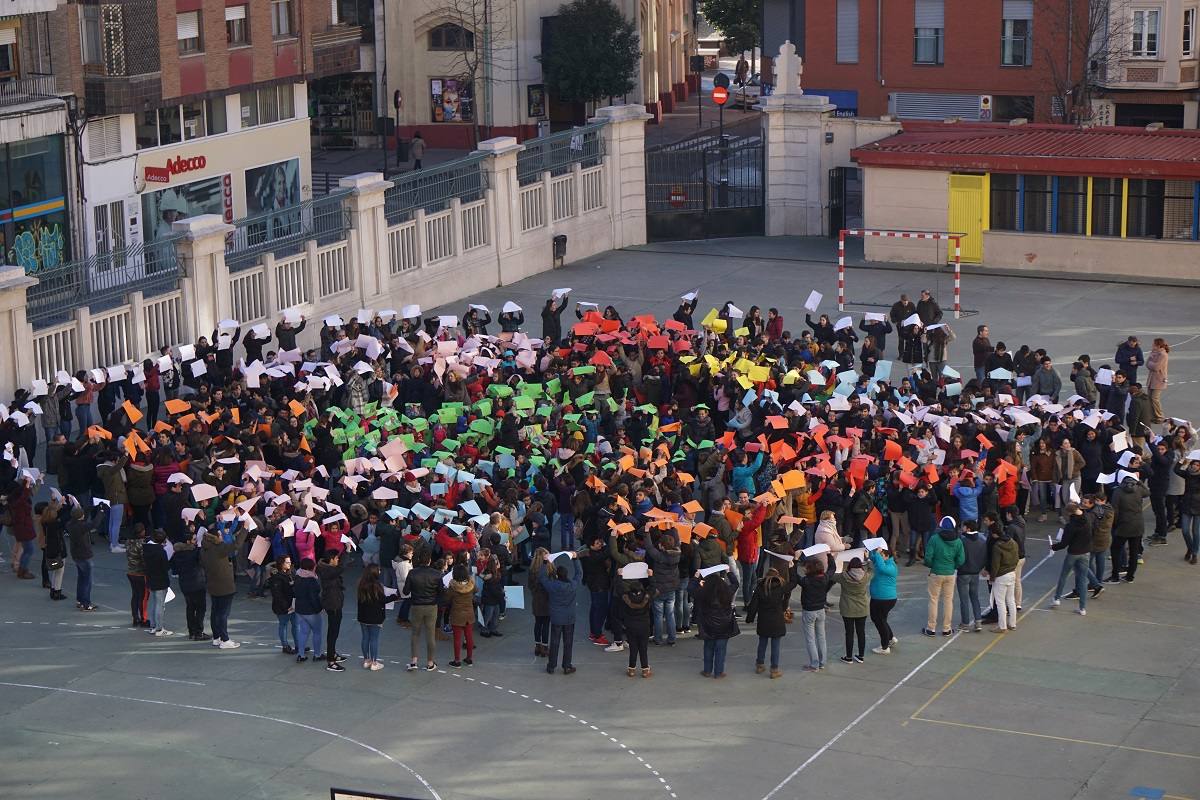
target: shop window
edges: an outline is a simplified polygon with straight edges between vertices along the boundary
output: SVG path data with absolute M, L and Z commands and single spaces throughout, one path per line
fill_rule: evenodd
M 1023 211 L 1023 230 L 1027 232 L 1040 232 L 1047 233 L 1052 232 L 1052 180 L 1049 176 L 1031 175 L 1024 176 Z
M 1191 239 L 1193 235 L 1193 207 L 1195 183 L 1191 181 L 1167 180 L 1164 187 L 1164 201 L 1162 239 Z
M 1122 179 L 1116 178 L 1093 178 L 1092 186 L 1091 232 L 1093 236 L 1102 236 L 1119 237 L 1121 233 Z
M 428 49 L 444 51 L 470 51 L 474 49 L 474 34 L 461 26 L 451 23 L 445 23 L 432 29 L 428 35 Z
M 1127 236 L 1133 238 L 1162 238 L 1163 233 L 1164 191 L 1164 184 L 1163 180 L 1145 179 L 1128 179 Z
M 226 102 L 224 97 L 206 99 L 204 103 L 205 108 L 206 130 L 208 136 L 227 133 L 227 123 Z
M 226 6 L 225 13 L 227 40 L 228 45 L 232 47 L 250 44 L 249 29 L 249 22 L 247 16 L 247 5 L 236 5 L 234 6 Z
M 1057 178 L 1057 208 L 1055 233 L 1081 235 L 1086 234 L 1086 213 L 1087 179 L 1079 176 L 1062 176 Z
M 290 38 L 293 36 L 292 29 L 292 10 L 290 0 L 271 0 L 271 12 L 272 36 L 276 39 Z
M 176 14 L 178 48 L 180 55 L 187 55 L 202 52 L 202 46 L 200 11 L 191 11 L 189 12 L 181 12 Z
M 431 118 L 433 122 L 470 122 L 473 118 L 473 98 L 471 82 L 447 78 L 440 78 L 430 80 L 432 109 L 431 107 Z
M 179 143 L 183 137 L 183 130 L 181 122 L 181 110 L 179 106 L 158 109 L 158 142 L 159 146 Z
M 989 176 L 990 194 L 989 203 L 990 213 L 989 226 L 990 230 L 1015 231 L 1020 229 L 1018 222 L 1019 196 L 1018 176 L 1010 174 L 993 174 Z
M 0 146 L 0 158 L 6 163 L 0 164 L 0 189 L 12 212 L 6 217 L 11 221 L 0 225 L 0 241 L 7 263 L 20 266 L 28 272 L 60 265 L 68 249 L 67 226 L 64 197 L 66 184 L 62 136 L 48 136 Z
M 183 120 L 183 134 L 185 140 L 191 140 L 205 136 L 204 111 L 204 106 L 202 102 L 184 104 L 182 108 Z

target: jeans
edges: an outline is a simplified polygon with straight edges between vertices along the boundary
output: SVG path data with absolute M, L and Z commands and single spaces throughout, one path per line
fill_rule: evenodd
M 1187 551 L 1194 555 L 1200 552 L 1200 515 L 1184 513 L 1181 516 L 1181 527 L 1184 540 Z
M 993 580 L 993 604 L 997 612 L 997 624 L 1000 629 L 1011 628 L 1015 629 L 1017 618 L 1015 595 L 1015 573 L 1007 573 Z
M 1089 568 L 1090 572 L 1094 576 L 1097 583 L 1104 580 L 1108 555 L 1107 551 L 1102 550 L 1098 552 L 1090 552 Z M 1019 598 L 1018 599 L 1018 605 L 1020 605 Z
M 1169 528 L 1167 513 L 1165 493 L 1161 494 L 1156 492 L 1150 495 L 1151 506 L 1155 520 L 1154 536 L 1165 538 Z
M 435 623 L 437 615 L 437 605 L 413 605 L 410 610 L 411 632 L 411 638 L 410 653 L 412 662 L 417 662 L 420 639 L 424 636 L 427 661 L 432 664 L 435 660 Z
M 741 589 L 743 605 L 749 605 L 750 598 L 756 585 L 755 576 L 756 563 L 747 563 L 738 561 L 740 569 Z
M 382 625 L 360 623 L 362 633 L 361 650 L 364 660 L 373 661 L 379 661 L 379 644 Z
M 231 611 L 234 597 L 234 593 L 211 597 L 210 626 L 212 633 L 212 638 L 224 641 L 229 641 L 228 626 L 228 621 Z
M 36 548 L 36 543 L 33 539 L 25 542 L 20 542 L 21 548 L 21 553 L 19 557 L 18 566 L 19 572 L 23 573 L 29 571 L 29 566 Z
M 975 373 L 975 377 L 978 384 L 982 385 L 984 383 L 986 376 L 986 370 L 985 366 L 976 366 L 974 369 Z
M 560 647 L 562 651 L 562 665 L 564 669 L 572 666 L 573 639 L 575 624 L 571 623 L 566 625 L 551 624 L 549 654 L 547 669 L 552 670 L 557 667 Z
M 1054 595 L 1055 599 L 1060 599 L 1063 594 L 1063 590 L 1068 574 L 1074 571 L 1074 578 L 1075 590 L 1078 594 L 1079 608 L 1082 609 L 1086 608 L 1090 554 L 1081 554 L 1077 555 L 1067 554 L 1062 567 Z
M 652 601 L 654 639 L 657 644 L 663 644 L 663 635 L 665 634 L 668 642 L 674 642 L 676 637 L 674 604 L 675 600 L 675 594 L 674 591 L 657 597 Z
M 609 597 L 609 591 L 590 591 L 589 620 L 589 632 L 594 639 L 603 635 L 604 626 L 608 615 Z M 540 640 L 536 643 L 546 643 Z
M 944 632 L 952 630 L 953 603 L 953 595 L 956 584 L 956 575 L 936 575 L 931 573 L 928 577 L 927 582 L 928 599 L 927 630 L 938 632 L 938 616 L 939 600 L 941 607 L 941 626 L 940 630 Z
M 1128 537 L 1118 537 L 1114 536 L 1110 549 L 1113 561 L 1113 574 L 1119 577 L 1123 571 L 1130 578 L 1134 577 L 1138 565 L 1137 560 L 1142 551 L 1142 542 L 1140 536 Z M 1125 554 L 1128 549 L 1128 558 Z
M 323 625 L 323 620 L 320 613 L 313 614 L 297 614 L 297 651 L 300 656 L 304 656 L 311 637 L 311 642 L 314 658 L 318 655 L 321 645 Z
M 682 585 L 675 590 L 674 597 L 675 623 L 677 631 L 682 631 L 690 628 L 690 610 L 689 606 L 686 586 Z
M 877 630 L 882 647 L 887 648 L 894 637 L 893 632 L 888 621 L 888 616 L 897 603 L 896 599 L 885 600 L 871 598 L 870 603 L 870 617 Z
M 92 578 L 92 559 L 75 560 L 77 573 L 76 596 L 77 602 L 86 606 L 91 604 Z
M 164 629 L 163 618 L 165 608 L 166 596 L 166 589 L 150 591 L 147 615 L 151 630 L 157 630 Z
M 285 614 L 277 614 L 278 628 L 278 637 L 283 648 L 289 645 L 287 633 L 290 629 L 292 642 L 298 643 L 296 614 L 293 611 Z
M 119 503 L 113 503 L 109 509 L 107 523 L 109 542 L 110 548 L 117 546 L 119 543 L 119 537 L 120 531 L 124 517 L 124 505 Z
M 575 519 L 572 513 L 560 513 L 559 517 L 560 527 L 560 550 L 570 550 L 574 548 L 575 537 L 574 528 Z
M 1037 511 L 1044 513 L 1054 509 L 1054 490 L 1055 486 L 1052 482 L 1046 481 L 1032 481 L 1032 500 Z
M 490 634 L 498 633 L 498 622 L 500 605 L 490 604 L 482 606 L 483 624 L 483 629 Z
M 80 434 L 82 435 L 87 428 L 91 426 L 92 422 L 92 410 L 90 404 L 77 404 L 75 408 L 75 415 Z
M 724 674 L 726 654 L 729 639 L 709 639 L 704 641 L 703 654 L 703 670 L 706 674 L 715 676 Z
M 763 665 L 768 644 L 770 645 L 770 669 L 773 671 L 778 670 L 780 661 L 780 654 L 782 637 L 770 637 L 759 635 L 756 660 L 756 665 Z
M 961 624 L 966 625 L 980 620 L 982 615 L 979 594 L 979 573 L 963 573 L 959 572 L 956 577 L 956 588 L 960 612 Z
M 810 667 L 815 669 L 824 667 L 826 662 L 826 644 L 825 631 L 826 613 L 824 609 L 819 609 L 814 611 L 803 610 L 801 615 Z
M 453 631 L 454 651 L 454 661 L 460 661 L 461 651 L 464 640 L 466 647 L 466 656 L 468 660 L 473 659 L 474 640 L 473 639 L 473 624 L 459 625 L 452 626 Z
M 206 611 L 206 592 L 202 590 L 184 593 L 186 621 L 189 634 L 199 637 L 204 634 L 204 619 Z

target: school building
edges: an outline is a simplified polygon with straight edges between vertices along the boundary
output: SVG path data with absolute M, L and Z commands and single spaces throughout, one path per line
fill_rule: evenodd
M 993 267 L 1099 275 L 1129 275 L 1168 280 L 1200 278 L 1200 131 L 1114 127 L 1082 129 L 1064 125 L 905 122 L 899 133 L 853 150 L 850 157 L 863 169 L 864 226 L 875 229 L 946 231 L 962 234 L 962 261 Z M 947 246 L 926 241 L 874 238 L 865 242 L 867 260 L 945 264 Z

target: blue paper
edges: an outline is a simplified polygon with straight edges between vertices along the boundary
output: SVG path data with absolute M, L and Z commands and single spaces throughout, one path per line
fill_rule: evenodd
M 496 459 L 496 464 L 502 469 L 511 469 L 516 467 L 516 459 L 512 454 L 498 453 Z
M 893 363 L 889 360 L 878 360 L 876 364 L 874 375 L 875 378 L 886 381 L 890 379 Z
M 749 389 L 742 398 L 742 405 L 749 406 L 757 400 L 757 392 L 753 389 Z
M 947 377 L 954 378 L 961 378 L 961 374 L 957 371 L 948 365 L 943 368 L 942 374 Z
M 949 396 L 953 397 L 961 394 L 963 387 L 962 383 L 956 382 L 954 383 L 950 383 L 945 386 L 945 393 Z

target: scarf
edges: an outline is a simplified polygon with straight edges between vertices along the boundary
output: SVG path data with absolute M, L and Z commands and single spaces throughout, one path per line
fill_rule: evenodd
M 847 570 L 847 574 L 853 581 L 861 581 L 865 574 L 865 570 L 862 568 L 851 568 Z

